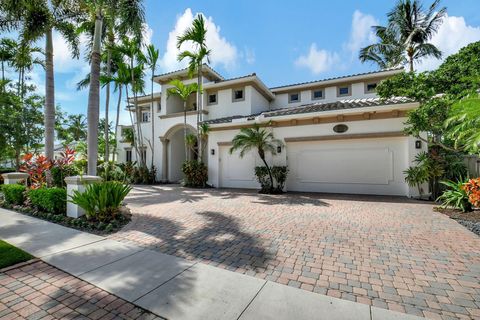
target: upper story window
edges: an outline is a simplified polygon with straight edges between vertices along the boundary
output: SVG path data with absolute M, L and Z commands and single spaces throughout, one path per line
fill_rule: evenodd
M 298 92 L 294 93 L 290 93 L 289 96 L 289 103 L 294 103 L 302 101 L 300 99 L 300 93 Z
M 130 149 L 128 150 L 126 150 L 126 162 L 132 162 L 132 150 Z
M 350 96 L 351 94 L 351 86 L 349 85 L 345 85 L 341 86 L 338 86 L 337 89 L 337 95 L 338 97 L 345 96 Z
M 207 104 L 209 105 L 213 105 L 218 103 L 217 97 L 217 93 L 210 93 L 209 95 L 208 93 L 208 97 Z
M 324 89 L 314 89 L 316 90 L 312 90 L 312 100 L 317 100 L 324 99 L 325 97 L 324 93 Z
M 244 89 L 242 88 L 240 89 L 233 89 L 232 92 L 232 102 L 241 101 L 245 100 L 244 91 Z
M 150 120 L 150 112 L 146 111 L 143 111 L 141 114 L 141 122 L 149 122 Z
M 365 93 L 374 93 L 376 90 L 377 84 L 379 83 L 375 82 L 368 82 L 370 83 L 365 83 Z

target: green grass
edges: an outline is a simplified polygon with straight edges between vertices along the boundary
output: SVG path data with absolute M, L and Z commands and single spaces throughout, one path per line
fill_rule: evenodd
M 33 258 L 31 255 L 1 240 L 0 241 L 0 269 L 22 262 L 27 261 Z

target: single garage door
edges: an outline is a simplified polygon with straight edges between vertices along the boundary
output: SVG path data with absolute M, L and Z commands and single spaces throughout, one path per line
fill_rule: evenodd
M 408 195 L 408 187 L 405 182 L 403 172 L 408 166 L 407 151 L 408 147 L 407 138 L 403 137 L 390 138 L 359 139 L 299 142 L 287 142 L 287 160 L 290 171 L 287 183 L 288 191 L 319 192 L 391 195 Z
M 255 189 L 260 188 L 259 184 L 256 180 L 254 173 L 255 166 L 260 166 L 262 162 L 254 151 L 250 151 L 241 158 L 239 152 L 229 153 L 229 147 L 225 146 L 221 146 L 220 149 L 219 167 L 220 171 L 220 187 L 227 188 L 242 188 Z

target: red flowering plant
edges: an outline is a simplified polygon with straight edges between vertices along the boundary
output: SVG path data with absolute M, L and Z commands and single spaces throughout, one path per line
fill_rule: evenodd
M 46 171 L 50 169 L 52 165 L 52 162 L 48 160 L 45 156 L 39 155 L 35 157 L 32 153 L 26 153 L 22 158 L 23 163 L 21 164 L 20 171 L 28 173 L 30 177 L 30 188 L 35 189 L 40 188 L 46 185 Z
M 55 160 L 54 161 L 54 165 L 58 167 L 63 168 L 68 165 L 72 164 L 75 159 L 75 150 L 70 148 L 67 145 L 65 148 L 65 151 L 61 153 L 59 158 Z
M 78 174 L 78 171 L 73 164 L 75 159 L 75 155 L 76 151 L 72 149 L 65 145 L 65 149 L 56 160 L 53 161 L 53 167 L 51 168 L 52 180 L 53 185 L 57 187 L 66 187 L 65 180 L 64 182 L 65 177 Z
M 464 184 L 463 188 L 467 194 L 469 198 L 469 202 L 475 207 L 480 207 L 480 178 L 475 178 L 470 180 Z

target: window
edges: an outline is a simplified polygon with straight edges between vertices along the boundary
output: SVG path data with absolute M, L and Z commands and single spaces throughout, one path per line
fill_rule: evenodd
M 149 122 L 150 120 L 150 112 L 146 111 L 144 111 L 143 113 L 142 111 L 141 117 L 142 115 L 141 122 Z
M 365 83 L 365 93 L 374 93 L 376 89 L 377 85 L 377 83 L 375 82 L 371 83 Z
M 208 105 L 218 104 L 217 103 L 217 94 L 215 93 L 211 94 L 209 94 L 208 97 Z
M 351 86 L 349 85 L 344 85 L 346 86 L 341 86 L 337 87 L 337 96 L 350 96 L 351 94 Z
M 314 100 L 317 100 L 324 99 L 324 90 L 322 89 L 318 89 L 316 90 L 312 90 L 312 98 L 310 99 Z
M 244 99 L 244 90 L 242 89 L 233 89 L 232 92 L 232 101 L 234 102 L 239 101 L 243 101 Z
M 301 102 L 300 101 L 300 93 L 290 93 L 289 96 L 289 103 Z
M 132 150 L 126 150 L 126 162 L 132 162 Z
M 161 103 L 159 100 L 157 103 L 157 112 L 160 112 L 161 110 Z

